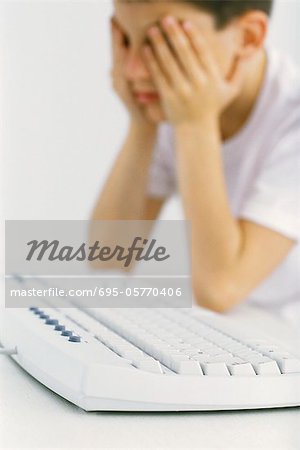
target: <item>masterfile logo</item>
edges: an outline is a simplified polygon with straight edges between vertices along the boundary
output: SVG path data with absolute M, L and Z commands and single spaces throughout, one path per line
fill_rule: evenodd
M 33 240 L 26 244 L 31 248 L 25 260 L 31 261 L 34 256 L 36 260 L 41 261 L 45 254 L 49 261 L 71 261 L 75 259 L 78 261 L 94 261 L 98 260 L 103 261 L 109 261 L 115 259 L 118 261 L 124 261 L 124 267 L 128 267 L 134 258 L 135 261 L 149 261 L 153 259 L 158 262 L 170 258 L 170 254 L 166 254 L 166 248 L 162 246 L 155 248 L 156 243 L 156 239 L 152 239 L 148 244 L 148 240 L 141 237 L 135 237 L 130 247 L 127 248 L 117 245 L 113 248 L 106 246 L 101 247 L 98 240 L 92 245 L 88 246 L 86 243 L 82 243 L 77 249 L 68 245 L 61 246 L 61 243 L 57 240 L 50 242 L 46 240 L 39 241 Z M 140 245 L 137 244 L 141 241 Z
M 190 225 L 187 221 L 6 221 L 6 307 L 31 307 L 34 298 L 34 306 L 44 306 L 45 300 L 55 307 L 74 307 L 79 298 L 83 307 L 190 307 L 192 302 L 190 267 Z

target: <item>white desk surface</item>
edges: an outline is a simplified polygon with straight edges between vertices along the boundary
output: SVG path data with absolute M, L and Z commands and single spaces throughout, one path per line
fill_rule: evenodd
M 0 448 L 33 448 L 86 449 L 90 448 L 139 449 L 184 449 L 191 448 L 233 450 L 231 449 L 300 450 L 300 408 L 295 408 L 243 411 L 175 413 L 145 413 L 85 412 L 47 389 L 29 375 L 7 356 L 0 356 Z M 242 308 L 231 314 L 238 320 L 253 323 L 258 327 L 270 330 L 286 340 L 292 338 L 291 327 L 261 312 L 250 308 Z

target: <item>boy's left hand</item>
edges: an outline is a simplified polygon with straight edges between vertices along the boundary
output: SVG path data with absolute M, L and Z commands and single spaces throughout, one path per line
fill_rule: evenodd
M 207 118 L 217 119 L 222 111 L 238 94 L 241 79 L 239 70 L 237 66 L 234 74 L 230 80 L 223 79 L 218 66 L 199 31 L 191 22 L 184 22 L 182 26 L 172 17 L 168 16 L 161 21 L 164 34 L 158 26 L 152 26 L 148 32 L 152 45 L 152 49 L 148 44 L 144 49 L 145 57 L 155 84 L 160 94 L 163 108 L 168 120 L 175 125 L 186 123 L 194 123 L 205 122 Z M 167 36 L 168 42 L 163 35 Z

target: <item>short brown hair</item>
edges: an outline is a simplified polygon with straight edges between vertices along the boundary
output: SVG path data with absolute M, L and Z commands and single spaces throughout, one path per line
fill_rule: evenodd
M 238 17 L 247 12 L 254 10 L 258 10 L 262 11 L 268 15 L 271 15 L 272 8 L 274 1 L 272 0 L 178 0 L 181 1 L 185 1 L 192 4 L 210 13 L 215 17 L 216 25 L 218 28 L 222 28 L 234 18 Z
M 167 2 L 176 2 L 180 3 L 185 2 L 208 12 L 214 16 L 216 25 L 217 28 L 221 28 L 230 22 L 233 18 L 238 17 L 247 12 L 254 10 L 258 10 L 270 15 L 271 13 L 274 0 L 164 0 Z M 151 1 L 151 2 L 160 1 L 165 1 L 163 0 L 119 0 L 128 3 L 141 3 Z

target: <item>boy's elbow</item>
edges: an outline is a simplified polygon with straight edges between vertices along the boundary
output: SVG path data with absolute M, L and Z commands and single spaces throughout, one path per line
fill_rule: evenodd
M 213 279 L 208 283 L 206 284 L 195 281 L 193 281 L 193 290 L 194 296 L 196 303 L 200 306 L 211 310 L 218 313 L 225 313 L 229 311 L 240 302 L 243 300 L 238 293 L 238 289 L 237 284 L 228 280 Z

